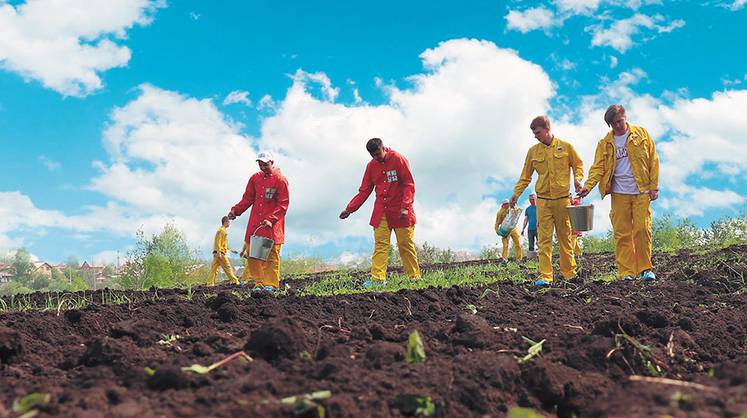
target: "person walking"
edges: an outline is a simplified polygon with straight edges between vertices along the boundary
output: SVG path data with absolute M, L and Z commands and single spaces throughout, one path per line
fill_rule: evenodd
M 597 144 L 594 163 L 590 168 L 586 182 L 579 194 L 584 197 L 598 184 L 602 198 L 611 193 L 611 208 L 610 215 L 615 242 L 615 256 L 619 276 L 626 281 L 632 281 L 639 278 L 645 281 L 655 280 L 651 255 L 652 247 L 651 203 L 659 197 L 659 161 L 654 142 L 645 128 L 628 123 L 624 107 L 619 104 L 609 106 L 605 113 L 604 120 L 611 129 Z
M 386 276 L 392 230 L 395 234 L 399 253 L 402 260 L 404 271 L 411 279 L 419 279 L 421 275 L 414 240 L 414 231 L 416 220 L 413 205 L 415 194 L 415 184 L 409 162 L 403 155 L 385 146 L 380 138 L 373 138 L 367 141 L 366 148 L 372 158 L 367 165 L 358 194 L 354 197 L 338 217 L 343 220 L 360 208 L 374 190 L 376 197 L 370 223 L 374 230 L 374 248 L 372 256 L 371 276 L 363 284 L 364 288 L 380 287 L 386 284 Z
M 285 218 L 290 201 L 288 182 L 279 169 L 274 167 L 274 156 L 269 152 L 260 152 L 256 160 L 260 170 L 250 177 L 241 200 L 231 208 L 227 217 L 232 220 L 244 213 L 248 208 L 252 208 L 250 214 L 245 237 L 245 249 L 241 252 L 246 254 L 251 252 L 251 236 L 256 234 L 273 240 L 274 244 L 266 261 L 247 257 L 246 267 L 242 278 L 253 280 L 255 284 L 253 291 L 275 292 L 279 287 L 280 281 L 280 253 L 281 247 L 284 242 L 284 230 Z
M 523 255 L 518 230 L 515 226 L 507 235 L 502 236 L 502 254 L 501 263 L 506 266 L 509 254 L 509 240 L 512 240 L 517 261 L 523 260 Z M 496 215 L 495 228 L 496 233 L 499 233 L 499 229 L 502 223 L 508 214 L 509 210 L 509 200 L 505 199 L 502 203 L 500 208 Z
M 535 250 L 535 242 L 537 238 L 537 217 L 536 194 L 532 192 L 529 196 L 530 205 L 525 210 L 525 215 L 524 222 L 521 234 L 523 236 L 527 230 L 528 248 L 531 257 Z
M 237 252 L 229 248 L 227 237 L 227 228 L 231 225 L 228 216 L 224 216 L 221 220 L 221 226 L 215 234 L 213 250 L 213 262 L 209 273 L 207 282 L 208 286 L 215 286 L 218 268 L 221 267 L 233 284 L 238 284 L 239 280 L 235 275 L 232 267 L 227 255 L 228 250 L 236 254 Z
M 575 149 L 571 144 L 556 137 L 552 133 L 550 120 L 545 116 L 538 116 L 531 121 L 530 128 L 539 142 L 528 150 L 521 174 L 509 203 L 513 207 L 525 189 L 531 182 L 533 173 L 537 171 L 538 177 L 535 188 L 538 200 L 537 211 L 539 262 L 539 278 L 535 281 L 535 285 L 542 286 L 549 285 L 553 280 L 552 257 L 552 239 L 554 230 L 559 244 L 561 274 L 566 280 L 576 276 L 576 265 L 571 246 L 571 226 L 566 208 L 570 203 L 569 194 L 571 171 L 573 171 L 574 184 L 576 191 L 580 190 L 583 177 L 583 163 Z

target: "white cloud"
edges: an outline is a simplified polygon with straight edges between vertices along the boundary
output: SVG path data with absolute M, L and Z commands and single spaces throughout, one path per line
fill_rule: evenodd
M 44 155 L 39 155 L 38 160 L 50 171 L 55 171 L 61 168 L 61 163 L 60 163 L 49 158 Z
M 600 0 L 555 0 L 554 2 L 559 11 L 565 13 L 580 14 L 585 15 L 593 13 L 596 11 L 600 4 Z
M 711 209 L 734 209 L 744 204 L 747 197 L 744 191 L 733 190 L 734 185 L 724 182 L 716 189 L 697 184 L 708 165 L 722 177 L 734 178 L 747 174 L 747 149 L 741 141 L 741 132 L 747 131 L 747 122 L 741 117 L 740 110 L 747 106 L 747 90 L 716 92 L 711 99 L 701 98 L 693 99 L 677 98 L 669 105 L 663 100 L 647 95 L 636 94 L 633 87 L 647 76 L 640 68 L 623 73 L 615 80 L 603 86 L 598 95 L 586 97 L 578 110 L 579 118 L 562 120 L 556 124 L 557 132 L 567 133 L 569 138 L 578 138 L 577 146 L 586 163 L 587 172 L 590 165 L 596 143 L 608 130 L 602 119 L 608 104 L 621 103 L 625 105 L 630 123 L 645 127 L 655 140 L 661 163 L 660 187 L 663 196 L 657 205 L 679 216 L 701 216 Z
M 507 24 L 507 29 L 519 31 L 525 33 L 540 29 L 549 34 L 551 28 L 562 27 L 567 20 L 576 16 L 581 16 L 592 22 L 585 30 L 592 33 L 592 46 L 610 46 L 622 54 L 634 45 L 633 37 L 644 31 L 648 31 L 648 36 L 642 40 L 646 41 L 654 38 L 652 32 L 656 34 L 667 33 L 684 26 L 686 21 L 679 19 L 668 22 L 660 13 L 651 16 L 637 12 L 631 17 L 624 19 L 619 19 L 613 16 L 621 8 L 637 11 L 642 5 L 662 5 L 661 0 L 552 0 L 553 9 L 542 5 L 520 11 L 511 9 L 505 17 Z M 610 66 L 614 68 L 616 62 Z
M 544 7 L 537 7 L 527 9 L 523 11 L 510 10 L 506 16 L 507 26 L 508 30 L 516 30 L 522 33 L 526 33 L 537 29 L 548 30 L 555 26 L 562 26 L 562 21 L 552 11 Z
M 258 104 L 258 110 L 270 110 L 274 111 L 276 107 L 274 100 L 270 95 L 266 94 L 260 100 Z
M 622 54 L 634 45 L 633 37 L 641 33 L 642 29 L 645 29 L 659 33 L 667 33 L 684 26 L 685 24 L 684 20 L 676 20 L 666 23 L 664 17 L 660 15 L 650 16 L 638 13 L 629 18 L 614 20 L 610 26 L 605 28 L 602 24 L 592 25 L 586 29 L 593 34 L 592 41 L 592 46 L 609 46 Z
M 104 86 L 99 74 L 110 69 L 127 65 L 131 55 L 130 49 L 123 45 L 127 31 L 136 25 L 143 26 L 149 25 L 157 8 L 165 7 L 164 0 L 118 0 L 96 1 L 74 0 L 29 0 L 19 5 L 12 5 L 6 2 L 0 2 L 0 67 L 18 73 L 28 80 L 37 80 L 47 87 L 67 96 L 85 96 Z
M 732 11 L 736 11 L 742 9 L 747 2 L 747 0 L 734 0 L 734 1 L 729 7 Z
M 613 69 L 617 67 L 618 63 L 618 58 L 615 56 L 610 56 L 609 59 L 610 63 L 609 64 L 610 68 Z
M 100 266 L 105 265 L 120 265 L 125 261 L 126 257 L 126 253 L 119 250 L 107 250 L 96 253 L 89 258 L 89 261 L 96 265 Z
M 227 95 L 223 101 L 223 105 L 239 104 L 243 104 L 247 106 L 251 106 L 252 104 L 251 100 L 248 98 L 249 94 L 247 91 L 234 90 Z

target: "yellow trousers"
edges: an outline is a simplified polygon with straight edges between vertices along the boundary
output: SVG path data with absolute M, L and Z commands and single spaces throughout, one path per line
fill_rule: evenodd
M 233 269 L 228 258 L 225 254 L 213 254 L 213 261 L 210 272 L 208 278 L 208 286 L 215 286 L 217 273 L 219 267 L 221 267 L 230 280 L 235 284 L 237 284 L 238 280 L 233 271 Z
M 579 257 L 583 255 L 582 249 L 580 245 L 580 242 L 579 237 L 574 234 L 573 233 L 571 238 L 573 250 L 576 256 L 580 256 Z
M 374 231 L 374 238 L 375 242 L 372 258 L 371 276 L 374 281 L 385 281 L 388 264 L 388 259 L 392 229 L 389 228 L 385 217 L 382 217 L 380 224 Z M 410 278 L 420 278 L 420 272 L 414 240 L 414 225 L 406 228 L 394 228 L 399 254 L 402 260 L 404 271 Z
M 619 276 L 635 276 L 644 271 L 652 268 L 651 256 L 652 252 L 652 231 L 650 201 L 648 194 L 629 195 L 612 193 L 612 208 L 610 214 L 615 240 L 615 255 Z
M 502 238 L 503 249 L 502 252 L 502 258 L 507 261 L 509 253 L 509 238 L 513 241 L 516 259 L 520 261 L 523 257 L 522 249 L 520 243 L 520 239 L 519 234 L 516 228 L 511 231 L 510 234 Z
M 251 258 L 247 258 L 244 271 L 241 276 L 241 280 L 249 282 L 253 281 L 256 286 L 271 286 L 275 288 L 279 288 L 280 280 L 280 252 L 282 244 L 275 244 L 270 252 L 267 261 Z M 245 244 L 244 249 L 245 253 L 249 251 L 249 244 Z
M 552 263 L 552 243 L 553 231 L 555 231 L 559 246 L 560 264 L 560 270 L 563 277 L 567 279 L 573 278 L 576 274 L 576 262 L 573 255 L 572 238 L 572 231 L 566 207 L 570 205 L 570 199 L 551 200 L 537 199 L 537 221 L 538 251 L 540 279 L 550 282 L 553 278 Z

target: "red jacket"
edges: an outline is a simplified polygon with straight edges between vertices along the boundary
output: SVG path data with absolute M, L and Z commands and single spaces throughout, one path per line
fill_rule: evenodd
M 277 245 L 284 243 L 284 220 L 289 204 L 288 180 L 277 169 L 273 169 L 271 175 L 265 175 L 261 170 L 250 177 L 241 201 L 231 208 L 232 214 L 239 216 L 251 206 L 251 211 L 245 237 L 245 241 L 249 244 L 251 236 L 265 218 L 273 223 L 273 228 L 263 227 L 257 231 L 257 235 L 273 239 Z
M 358 194 L 351 200 L 346 209 L 349 213 L 355 212 L 364 203 L 375 188 L 376 192 L 376 198 L 370 223 L 375 228 L 379 226 L 382 216 L 385 215 L 389 228 L 400 228 L 414 226 L 416 221 L 413 205 L 415 190 L 414 180 L 409 163 L 405 157 L 389 148 L 385 148 L 386 154 L 383 162 L 372 159 L 367 165 Z M 400 214 L 401 209 L 408 209 L 408 215 L 403 219 Z

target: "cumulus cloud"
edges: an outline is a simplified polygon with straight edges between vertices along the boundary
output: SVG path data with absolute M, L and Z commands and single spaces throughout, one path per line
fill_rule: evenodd
M 29 0 L 17 5 L 0 1 L 0 66 L 10 71 L 16 72 L 26 79 L 39 81 L 46 87 L 67 96 L 85 96 L 103 87 L 101 73 L 110 69 L 127 65 L 131 55 L 130 49 L 123 45 L 128 30 L 135 26 L 145 26 L 150 24 L 157 9 L 165 6 L 165 0 L 115 0 L 99 1 L 71 0 Z
M 667 33 L 672 31 L 685 25 L 685 21 L 680 19 L 667 22 L 666 18 L 661 15 L 656 15 L 650 16 L 638 13 L 628 18 L 615 20 L 608 28 L 601 24 L 591 26 L 586 29 L 592 33 L 592 46 L 608 46 L 623 54 L 635 44 L 633 38 L 640 33 L 644 29 L 658 33 Z
M 508 30 L 516 30 L 522 33 L 526 33 L 538 29 L 547 30 L 555 26 L 562 25 L 562 21 L 558 19 L 552 11 L 544 7 L 534 7 L 522 11 L 510 10 L 505 17 Z
M 248 98 L 249 94 L 247 91 L 234 90 L 227 95 L 223 101 L 223 105 L 239 104 L 243 104 L 247 106 L 252 106 L 252 101 Z

